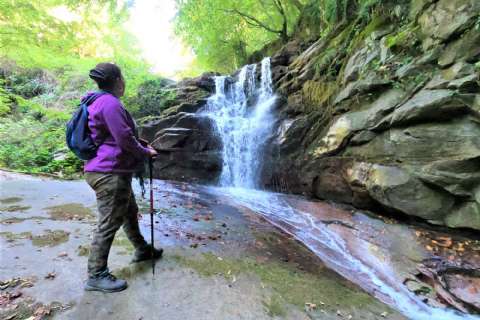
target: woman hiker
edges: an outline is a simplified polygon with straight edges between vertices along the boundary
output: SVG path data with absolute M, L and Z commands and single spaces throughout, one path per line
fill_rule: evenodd
M 97 97 L 88 107 L 88 125 L 92 138 L 99 147 L 96 156 L 92 159 L 87 161 L 84 168 L 86 181 L 95 192 L 98 206 L 98 222 L 94 233 L 88 260 L 88 279 L 85 285 L 85 290 L 94 291 L 115 292 L 127 289 L 127 281 L 116 278 L 110 273 L 107 264 L 109 252 L 116 232 L 122 226 L 129 240 L 135 248 L 135 252 L 132 262 L 138 262 L 152 258 L 152 247 L 148 245 L 140 231 L 138 221 L 138 210 L 131 184 L 133 174 L 141 169 L 146 158 L 155 156 L 157 152 L 149 145 L 143 146 L 136 136 L 135 122 L 119 100 L 123 96 L 125 89 L 125 82 L 119 67 L 111 63 L 99 63 L 88 75 L 97 83 L 98 87 L 104 94 Z M 154 249 L 153 258 L 161 258 L 163 249 Z M 82 99 L 88 98 L 95 93 L 91 93 Z

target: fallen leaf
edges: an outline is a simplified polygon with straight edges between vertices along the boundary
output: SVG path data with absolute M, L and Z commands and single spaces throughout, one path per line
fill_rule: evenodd
M 39 317 L 41 317 L 52 314 L 51 313 L 51 309 L 49 307 L 45 306 L 41 306 L 35 310 L 34 315 L 34 316 Z
M 307 311 L 311 311 L 316 309 L 317 307 L 317 305 L 313 303 L 307 302 L 306 301 L 305 306 L 307 310 Z
M 45 277 L 45 279 L 49 279 L 51 280 L 55 279 L 56 275 L 56 273 L 54 272 L 49 272 Z

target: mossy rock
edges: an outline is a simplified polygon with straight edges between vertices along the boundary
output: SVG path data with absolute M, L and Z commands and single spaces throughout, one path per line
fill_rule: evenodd
M 419 27 L 413 24 L 409 24 L 404 27 L 394 34 L 386 36 L 385 44 L 387 48 L 395 49 L 404 48 L 408 48 L 412 46 L 417 40 L 416 33 L 419 29 Z
M 32 233 L 30 232 L 15 233 L 11 232 L 0 232 L 0 236 L 1 236 L 5 238 L 7 242 L 13 242 L 17 240 L 28 239 L 32 239 Z
M 1 207 L 0 208 L 0 212 L 23 212 L 29 210 L 31 207 L 27 205 L 9 205 L 11 206 Z
M 387 27 L 389 21 L 386 17 L 382 16 L 374 16 L 366 26 L 358 34 L 354 36 L 347 50 L 349 54 L 354 50 L 358 48 L 358 47 L 363 41 L 371 36 L 375 32 Z
M 45 247 L 52 247 L 67 242 L 69 239 L 69 233 L 62 230 L 46 230 L 44 234 L 33 236 L 32 237 L 32 243 L 34 246 Z
M 306 81 L 302 88 L 302 94 L 303 100 L 307 105 L 311 106 L 315 109 L 321 108 L 327 104 L 330 98 L 333 94 L 335 92 L 336 86 L 334 82 L 314 81 L 308 80 L 310 81 Z
M 222 275 L 228 280 L 232 280 L 241 274 L 251 274 L 256 276 L 268 287 L 274 292 L 269 301 L 264 301 L 264 305 L 268 312 L 277 315 L 281 314 L 283 309 L 278 307 L 283 301 L 298 307 L 303 311 L 306 301 L 318 304 L 335 305 L 346 308 L 360 308 L 372 303 L 378 303 L 362 291 L 356 290 L 339 282 L 340 277 L 336 275 L 331 271 L 322 268 L 322 273 L 318 274 L 299 270 L 292 267 L 287 264 L 271 262 L 260 263 L 248 258 L 242 259 L 234 259 L 218 257 L 211 253 L 205 253 L 199 258 L 195 258 L 180 256 L 175 256 L 175 260 L 180 264 L 194 270 L 204 276 L 213 276 Z
M 79 245 L 76 251 L 78 256 L 88 256 L 90 254 L 90 250 L 91 246 L 89 245 Z
M 75 203 L 70 203 L 68 204 L 59 205 L 45 208 L 48 212 L 50 216 L 53 220 L 61 220 L 65 221 L 70 220 L 79 220 L 90 219 L 94 217 L 92 211 L 81 204 Z
M 19 202 L 23 200 L 23 198 L 19 197 L 6 197 L 8 198 L 4 198 L 0 199 L 0 203 L 5 204 L 9 204 Z

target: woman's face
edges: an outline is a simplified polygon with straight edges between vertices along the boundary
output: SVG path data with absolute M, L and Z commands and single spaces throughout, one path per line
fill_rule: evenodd
M 117 79 L 117 81 L 115 85 L 115 95 L 120 98 L 121 97 L 124 95 L 125 91 L 125 81 L 122 75 L 121 77 Z

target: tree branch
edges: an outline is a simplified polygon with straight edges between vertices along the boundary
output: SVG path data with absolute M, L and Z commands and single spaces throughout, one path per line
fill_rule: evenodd
M 282 38 L 282 39 L 285 43 L 288 39 L 288 20 L 284 9 L 282 4 L 281 0 L 273 0 L 274 3 L 277 8 L 278 11 L 282 17 L 283 20 L 281 33 L 280 34 Z
M 225 10 L 226 12 L 235 13 L 241 16 L 244 20 L 248 24 L 253 26 L 262 28 L 270 32 L 282 35 L 282 30 L 276 30 L 270 27 L 262 22 L 256 18 L 252 16 L 242 12 L 236 9 L 232 9 L 230 10 Z

